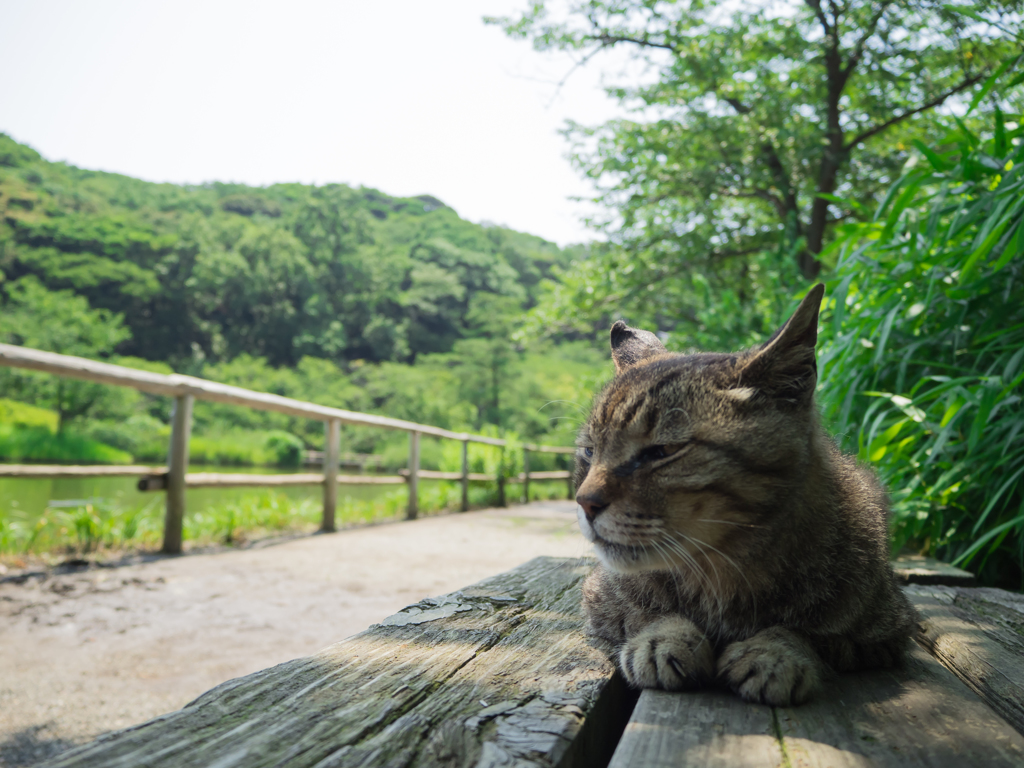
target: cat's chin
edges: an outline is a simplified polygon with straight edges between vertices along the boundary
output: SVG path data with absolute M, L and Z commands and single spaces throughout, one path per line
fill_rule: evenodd
M 653 571 L 670 570 L 676 566 L 666 561 L 663 556 L 655 551 L 651 551 L 641 547 L 614 544 L 597 539 L 594 543 L 595 553 L 601 563 L 608 569 L 615 572 L 626 574 L 635 574 Z

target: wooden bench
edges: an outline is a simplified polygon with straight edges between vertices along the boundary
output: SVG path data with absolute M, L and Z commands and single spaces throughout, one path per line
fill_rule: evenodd
M 115 768 L 133 766 L 317 766 L 573 767 L 730 766 L 1024 766 L 1024 597 L 998 590 L 964 587 L 970 574 L 948 572 L 940 579 L 938 564 L 910 563 L 907 590 L 922 614 L 922 640 L 903 669 L 839 676 L 812 702 L 796 709 L 749 705 L 723 689 L 681 694 L 629 691 L 608 659 L 609 648 L 583 637 L 579 587 L 591 561 L 540 558 L 458 592 L 418 603 L 359 634 L 307 658 L 298 659 L 218 686 L 184 708 L 64 753 L 46 765 Z

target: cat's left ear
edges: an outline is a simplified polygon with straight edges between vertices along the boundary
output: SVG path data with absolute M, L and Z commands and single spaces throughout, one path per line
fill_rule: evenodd
M 619 320 L 612 325 L 610 332 L 612 355 L 617 374 L 649 357 L 666 353 L 666 349 L 656 335 L 648 331 L 628 327 L 623 321 Z
M 749 360 L 743 369 L 742 382 L 744 386 L 752 387 L 783 399 L 797 400 L 813 392 L 817 378 L 817 369 L 815 356 L 818 316 L 825 288 L 822 283 L 812 288 L 791 317 Z

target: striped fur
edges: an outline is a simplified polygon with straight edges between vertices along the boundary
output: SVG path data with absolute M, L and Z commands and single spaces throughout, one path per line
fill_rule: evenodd
M 817 286 L 783 328 L 761 347 L 735 354 L 669 354 L 653 335 L 616 323 L 611 332 L 617 376 L 595 400 L 590 418 L 580 433 L 576 477 L 579 523 L 602 563 L 584 585 L 584 605 L 591 631 L 618 644 L 621 670 L 633 686 L 679 690 L 717 676 L 748 700 L 784 706 L 808 699 L 830 672 L 891 665 L 899 660 L 915 627 L 915 614 L 896 582 L 889 561 L 887 498 L 870 471 L 839 452 L 820 426 L 814 399 L 816 325 L 823 287 Z

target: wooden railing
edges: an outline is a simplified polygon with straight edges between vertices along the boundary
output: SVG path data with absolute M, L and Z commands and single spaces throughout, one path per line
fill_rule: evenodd
M 524 499 L 528 499 L 530 479 L 570 479 L 571 471 L 529 472 L 529 452 L 572 454 L 575 448 L 524 444 L 524 472 L 517 477 L 506 478 L 501 475 L 480 475 L 469 472 L 468 444 L 472 442 L 506 449 L 507 440 L 458 432 L 383 416 L 348 411 L 177 374 L 166 375 L 75 357 L 0 343 L 0 365 L 129 388 L 174 399 L 167 468 L 139 467 L 76 467 L 17 465 L 0 465 L 0 476 L 64 477 L 140 475 L 139 490 L 166 491 L 163 552 L 175 554 L 181 552 L 187 487 L 305 485 L 323 485 L 323 508 L 321 531 L 334 531 L 338 484 L 407 483 L 409 495 L 406 517 L 413 520 L 417 515 L 419 479 L 460 480 L 462 487 L 461 509 L 468 510 L 468 488 L 471 481 L 498 482 L 499 504 L 504 505 L 506 481 L 522 481 Z M 270 475 L 205 473 L 187 473 L 193 402 L 197 398 L 322 421 L 325 425 L 325 449 L 323 453 L 323 474 Z M 406 431 L 409 435 L 409 468 L 397 476 L 343 476 L 338 473 L 340 454 L 340 428 L 342 423 Z M 420 435 L 457 440 L 462 443 L 462 471 L 458 473 L 431 472 L 420 468 Z

